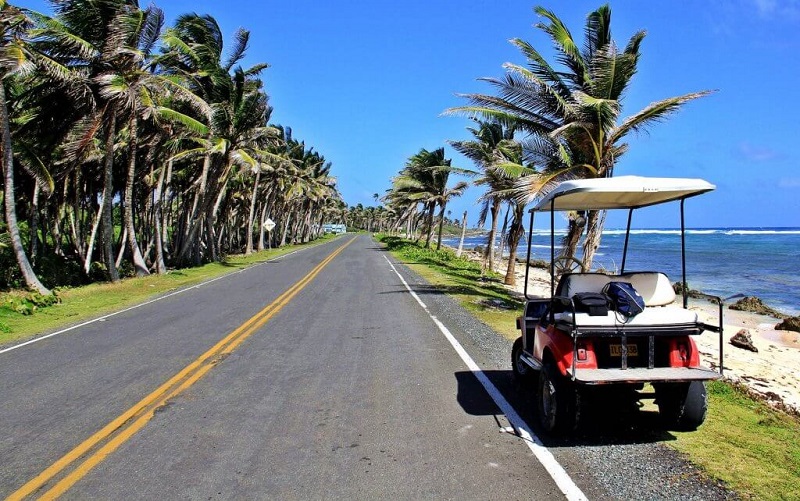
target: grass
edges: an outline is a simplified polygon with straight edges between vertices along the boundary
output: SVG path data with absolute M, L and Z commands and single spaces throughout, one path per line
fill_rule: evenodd
M 690 433 L 675 433 L 676 440 L 669 445 L 682 452 L 710 475 L 726 483 L 746 498 L 757 499 L 800 499 L 800 419 L 772 408 L 750 396 L 746 390 L 728 383 L 715 381 L 708 384 L 709 404 L 707 419 L 698 431 Z
M 396 237 L 382 235 L 378 238 L 391 251 L 409 267 L 438 289 L 457 299 L 463 307 L 480 318 L 485 323 L 508 338 L 513 340 L 517 335 L 513 319 L 524 305 L 519 299 L 513 298 L 502 284 L 502 280 L 499 274 L 492 272 L 481 273 L 480 264 L 463 257 L 459 258 L 449 249 L 436 250 L 423 248 L 409 241 Z M 511 316 L 512 322 L 507 321 Z
M 695 432 L 670 432 L 674 439 L 664 443 L 683 454 L 710 477 L 722 481 L 742 497 L 749 499 L 800 499 L 800 418 L 772 408 L 751 396 L 746 390 L 726 382 L 714 382 L 708 384 L 709 408 L 705 423 Z M 497 275 L 481 276 L 479 264 L 455 257 L 451 250 L 436 251 L 423 249 L 413 243 L 394 237 L 380 236 L 379 238 L 393 254 L 434 286 L 457 299 L 469 312 L 507 338 L 514 339 L 519 335 L 515 328 L 515 320 L 523 305 L 501 285 Z M 496 300 L 514 308 L 510 310 L 488 306 L 486 300 Z
M 56 293 L 60 302 L 42 308 L 29 303 L 30 294 L 18 291 L 0 293 L 0 346 L 20 341 L 42 333 L 49 332 L 137 304 L 171 291 L 200 283 L 283 255 L 302 247 L 322 243 L 336 237 L 328 235 L 309 244 L 294 245 L 247 255 L 228 256 L 223 262 L 206 264 L 200 267 L 175 270 L 163 275 L 152 275 L 140 278 L 129 278 L 116 283 L 96 283 L 85 286 L 60 290 Z

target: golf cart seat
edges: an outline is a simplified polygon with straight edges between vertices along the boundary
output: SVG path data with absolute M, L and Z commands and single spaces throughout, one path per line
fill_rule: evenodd
M 571 273 L 563 275 L 556 290 L 556 296 L 572 297 L 579 292 L 593 292 L 600 293 L 610 281 L 621 281 L 630 283 L 644 299 L 646 306 L 667 306 L 675 301 L 676 295 L 667 276 L 663 273 L 657 272 L 630 272 L 619 275 L 609 275 L 601 273 Z
M 619 275 L 608 275 L 600 273 L 573 273 L 562 275 L 555 294 L 567 300 L 580 292 L 590 292 L 601 293 L 606 285 L 612 281 L 621 281 L 630 283 L 644 299 L 645 310 L 631 318 L 624 317 L 611 309 L 606 316 L 591 316 L 587 313 L 573 313 L 569 307 L 555 314 L 556 323 L 566 330 L 577 328 L 599 331 L 616 331 L 623 327 L 626 331 L 659 332 L 674 334 L 697 334 L 701 331 L 696 313 L 677 306 L 669 306 L 675 301 L 676 295 L 667 276 L 659 272 L 632 272 Z

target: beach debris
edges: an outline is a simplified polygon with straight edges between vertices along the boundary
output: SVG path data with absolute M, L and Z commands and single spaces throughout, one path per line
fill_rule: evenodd
M 730 343 L 734 346 L 754 352 L 758 354 L 758 348 L 754 346 L 750 332 L 746 329 L 742 329 L 734 335 L 730 340 Z
M 735 303 L 729 306 L 729 309 L 740 311 L 751 312 L 769 316 L 780 319 L 785 319 L 787 316 L 768 306 L 759 298 L 754 296 L 746 296 Z
M 490 299 L 484 299 L 477 302 L 484 307 L 490 308 L 510 310 L 516 309 L 516 306 L 507 303 L 501 299 L 494 298 Z
M 783 319 L 783 321 L 775 326 L 775 330 L 786 330 L 791 331 L 800 332 L 800 316 L 793 317 L 788 317 Z

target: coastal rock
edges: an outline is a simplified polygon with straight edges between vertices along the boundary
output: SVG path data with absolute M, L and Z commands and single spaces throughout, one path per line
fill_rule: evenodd
M 753 345 L 752 338 L 750 332 L 746 329 L 742 329 L 734 335 L 730 340 L 730 343 L 734 346 L 754 352 L 758 354 L 758 348 Z
M 735 303 L 729 306 L 729 309 L 740 311 L 752 312 L 755 313 L 775 317 L 773 318 L 783 319 L 787 318 L 787 316 L 764 304 L 760 298 L 753 296 L 748 296 L 741 299 Z
M 775 326 L 775 330 L 785 330 L 797 332 L 800 332 L 800 315 L 795 317 L 790 317 L 786 318 L 780 323 Z
M 692 288 L 687 287 L 687 291 L 688 297 L 698 299 L 708 299 L 708 296 L 699 291 L 691 289 Z M 684 291 L 682 282 L 676 282 L 673 284 L 673 288 L 676 294 L 680 295 L 684 295 Z

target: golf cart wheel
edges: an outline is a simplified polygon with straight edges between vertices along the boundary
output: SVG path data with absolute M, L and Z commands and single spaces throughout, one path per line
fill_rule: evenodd
M 573 383 L 559 373 L 557 367 L 550 361 L 546 361 L 540 371 L 537 389 L 537 407 L 540 424 L 546 432 L 557 435 L 564 434 L 574 431 L 577 427 L 579 419 L 579 395 Z
M 523 351 L 523 343 L 522 336 L 515 341 L 513 345 L 511 359 L 512 373 L 514 381 L 520 384 L 527 384 L 533 381 L 533 378 L 536 372 L 531 367 L 521 360 L 521 356 Z
M 665 424 L 671 429 L 682 431 L 692 431 L 697 429 L 705 420 L 707 408 L 707 395 L 704 382 L 697 381 L 686 383 L 665 383 L 656 387 L 656 401 L 658 405 L 660 414 Z

